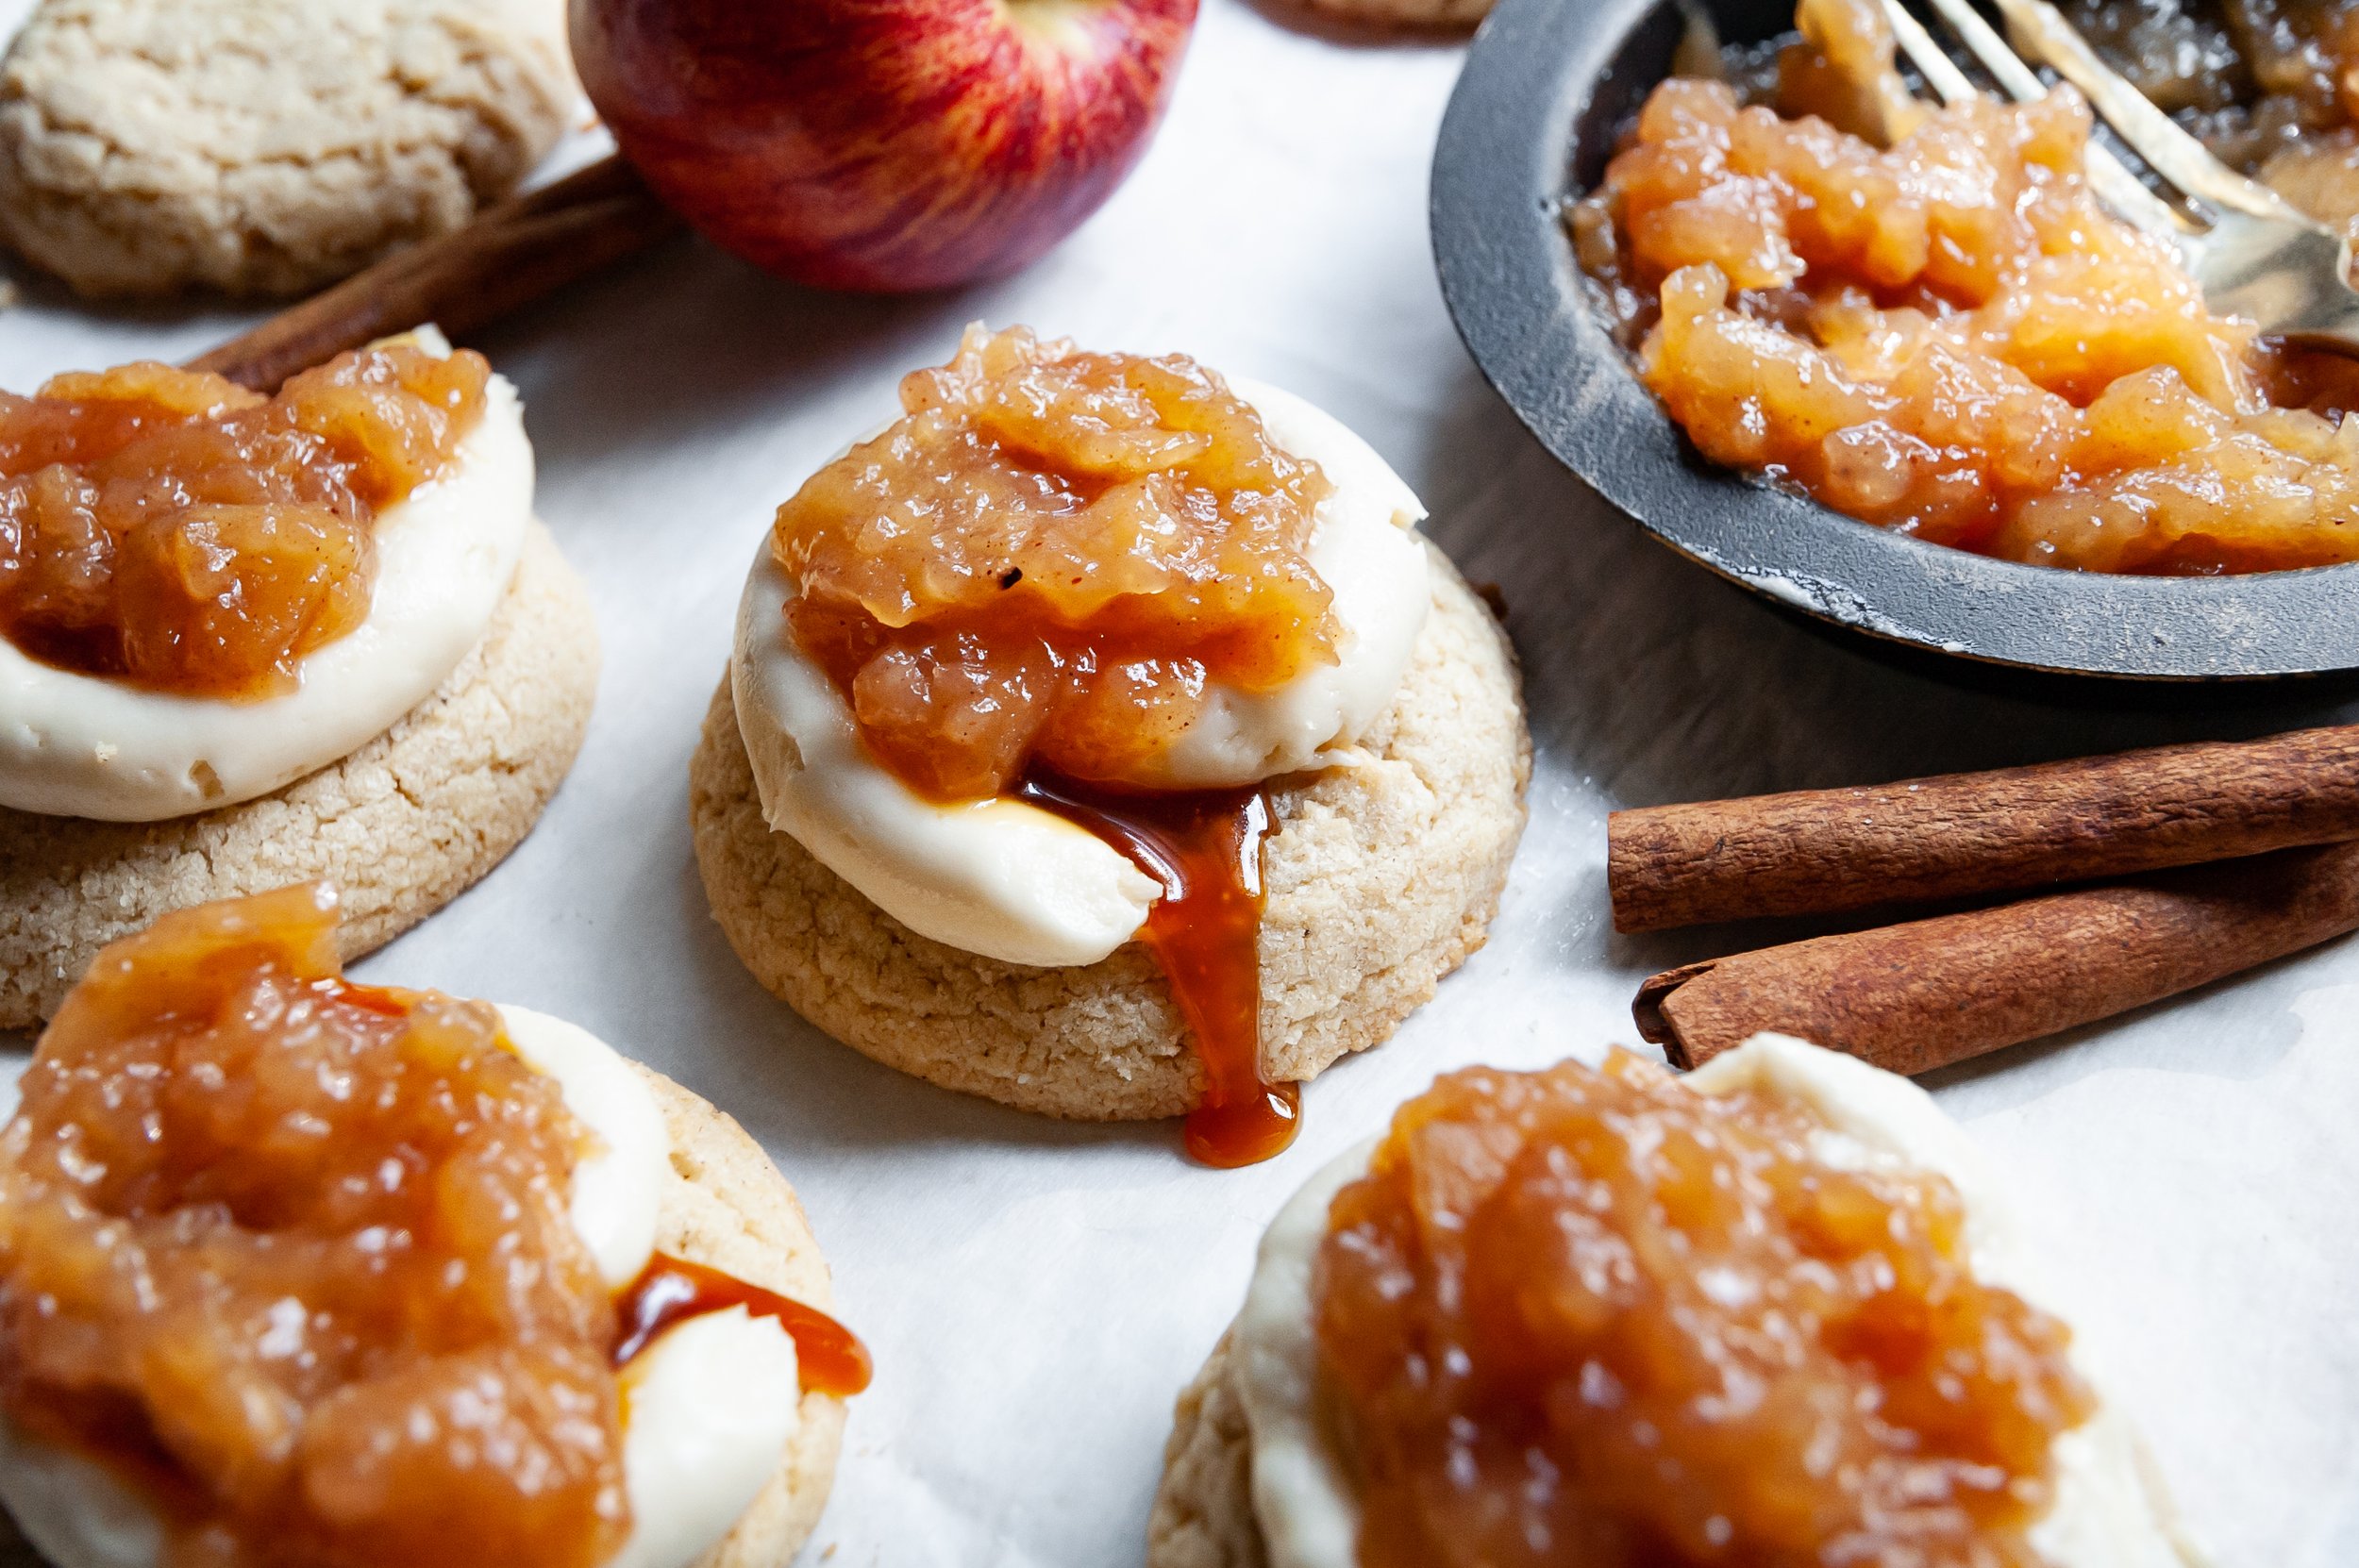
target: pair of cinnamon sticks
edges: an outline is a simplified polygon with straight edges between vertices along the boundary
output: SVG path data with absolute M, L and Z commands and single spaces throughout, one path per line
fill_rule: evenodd
M 2359 725 L 2294 733 L 2258 742 L 2186 744 L 1996 772 L 1615 812 L 1609 821 L 1609 879 L 1615 929 L 1635 932 L 1757 916 L 1828 913 L 2033 892 L 2012 902 L 1789 943 L 1673 969 L 1645 981 L 1633 1008 L 1640 1032 L 1681 1067 L 1694 1067 L 1763 1029 L 1794 1034 L 1907 1075 L 1924 1072 L 2134 1009 L 2359 928 Z

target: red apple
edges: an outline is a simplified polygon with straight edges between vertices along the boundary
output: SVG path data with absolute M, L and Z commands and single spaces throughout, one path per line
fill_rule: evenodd
M 890 292 L 931 289 L 1012 272 L 1038 257 L 1096 209 L 1137 162 L 1163 109 L 1196 12 L 1196 0 L 572 0 L 571 27 L 577 66 L 590 95 L 627 156 L 661 197 L 713 241 L 769 270 L 815 286 Z

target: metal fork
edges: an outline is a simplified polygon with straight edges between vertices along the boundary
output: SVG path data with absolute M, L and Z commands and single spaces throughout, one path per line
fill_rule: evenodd
M 2271 191 L 2232 170 L 2102 61 L 2074 27 L 2046 0 L 1992 0 L 2017 36 L 2085 96 L 2105 124 L 2180 195 L 2180 206 L 2164 200 L 2103 147 L 2091 144 L 2085 163 L 2091 187 L 2100 201 L 2130 224 L 2175 245 L 2213 311 L 2252 319 L 2267 333 L 2359 355 L 2359 293 L 2349 281 L 2353 258 L 2347 241 Z M 1927 0 L 1959 40 L 2005 92 L 2021 102 L 2044 96 L 2048 86 L 1966 0 Z M 1974 97 L 1979 90 L 1899 0 L 1882 0 L 1903 50 L 1945 103 Z

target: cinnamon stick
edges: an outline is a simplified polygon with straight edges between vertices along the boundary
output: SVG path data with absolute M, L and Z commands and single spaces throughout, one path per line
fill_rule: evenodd
M 1749 917 L 1839 911 L 2029 889 L 2359 838 L 2359 725 L 2298 732 L 2256 742 L 2183 744 L 2006 770 L 1923 778 L 1873 787 L 1804 792 L 1614 812 L 1609 819 L 1609 884 L 1615 929 L 1633 932 Z
M 2291 849 L 2023 900 L 2014 904 L 1791 943 L 1670 970 L 1645 982 L 1632 1008 L 1639 1030 L 1682 1068 L 1698 1065 L 1763 1029 L 1794 1034 L 1899 1073 L 1915 1075 L 2134 1009 L 2300 950 L 2359 927 L 2359 842 Z
M 273 392 L 289 376 L 351 348 L 432 322 L 458 338 L 644 248 L 678 229 L 681 222 L 658 201 L 628 164 L 611 156 L 549 186 L 494 205 L 459 230 L 413 244 L 189 363 L 189 368 L 214 372 L 257 391 Z

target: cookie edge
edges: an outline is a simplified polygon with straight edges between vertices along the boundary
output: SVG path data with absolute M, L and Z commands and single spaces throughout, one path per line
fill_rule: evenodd
M 152 824 L 116 824 L 0 810 L 0 937 L 26 950 L 0 963 L 0 1028 L 33 1029 L 45 1021 L 100 948 L 172 910 L 218 898 L 253 893 L 327 874 L 332 868 L 313 862 L 288 868 L 216 863 L 220 838 L 278 808 L 323 780 L 395 763 L 405 741 L 428 727 L 449 707 L 482 687 L 498 694 L 504 714 L 530 707 L 555 740 L 513 766 L 494 769 L 521 781 L 533 802 L 517 829 L 474 840 L 472 853 L 450 855 L 433 876 L 388 889 L 381 907 L 348 911 L 338 941 L 343 961 L 355 961 L 435 914 L 499 865 L 538 824 L 578 755 L 594 702 L 600 665 L 598 631 L 587 586 L 562 556 L 545 525 L 533 520 L 516 572 L 482 639 L 437 690 L 363 746 L 271 793 L 206 813 Z M 87 913 L 96 907 L 83 890 L 92 876 L 156 854 L 156 845 L 178 842 L 171 860 L 204 859 L 205 896 L 181 900 L 162 891 L 131 916 L 60 934 L 41 925 L 47 893 Z M 463 803 L 446 799 L 440 812 L 433 793 L 410 799 L 421 821 L 474 828 Z M 535 660 L 554 647 L 554 678 L 536 680 Z M 89 846 L 55 871 L 61 843 Z M 476 772 L 437 781 L 446 797 Z
M 1267 1545 L 1251 1503 L 1252 1436 L 1231 1371 L 1233 1325 L 1219 1340 L 1197 1373 L 1175 1401 L 1173 1426 L 1147 1526 L 1145 1568 L 1268 1568 Z
M 683 1205 L 698 1198 L 718 1207 L 778 1264 L 768 1278 L 748 1280 L 827 1310 L 834 1307 L 830 1273 L 793 1186 L 759 1143 L 728 1113 L 654 1069 L 634 1060 L 631 1064 L 648 1085 L 665 1123 L 676 1183 L 668 1188 L 659 1221 L 659 1247 L 679 1243 L 684 1229 L 693 1236 L 694 1223 Z M 772 1477 L 726 1536 L 696 1560 L 690 1568 L 782 1568 L 792 1561 L 816 1527 L 830 1494 L 847 1412 L 845 1399 L 809 1391 L 802 1397 L 798 1426 Z M 727 1268 L 728 1259 L 709 1246 L 688 1241 L 679 1250 L 685 1260 Z

